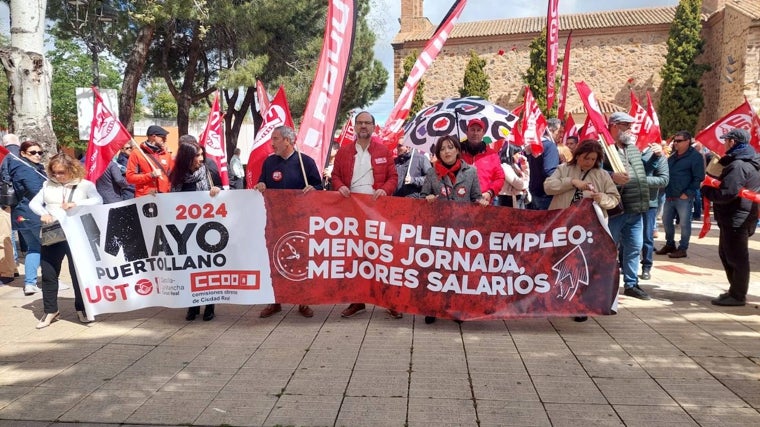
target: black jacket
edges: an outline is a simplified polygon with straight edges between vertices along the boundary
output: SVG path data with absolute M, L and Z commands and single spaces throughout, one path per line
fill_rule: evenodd
M 719 188 L 702 186 L 702 194 L 713 202 L 715 217 L 719 226 L 726 227 L 739 228 L 749 222 L 753 231 L 758 219 L 758 204 L 738 196 L 741 187 L 756 192 L 760 191 L 760 157 L 750 145 L 743 145 L 730 151 L 718 161 L 724 167 L 719 179 L 721 183 Z

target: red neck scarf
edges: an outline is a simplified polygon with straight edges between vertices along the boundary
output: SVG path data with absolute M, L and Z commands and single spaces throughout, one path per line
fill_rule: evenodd
M 457 172 L 461 169 L 461 160 L 457 159 L 454 164 L 450 167 L 446 167 L 441 161 L 435 162 L 435 167 L 436 173 L 441 179 L 448 175 L 452 184 L 456 184 L 456 176 Z

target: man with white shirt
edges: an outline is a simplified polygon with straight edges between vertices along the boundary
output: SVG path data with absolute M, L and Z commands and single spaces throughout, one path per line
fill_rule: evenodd
M 335 157 L 331 178 L 332 187 L 345 197 L 350 197 L 352 193 L 356 193 L 372 195 L 374 200 L 382 196 L 392 195 L 396 189 L 398 177 L 391 151 L 380 142 L 371 140 L 375 125 L 374 116 L 365 111 L 358 114 L 355 118 L 355 129 L 357 138 L 355 142 L 341 147 Z M 365 309 L 365 303 L 353 303 L 340 314 L 344 317 L 351 317 Z M 393 310 L 387 311 L 393 318 L 400 318 L 401 314 Z

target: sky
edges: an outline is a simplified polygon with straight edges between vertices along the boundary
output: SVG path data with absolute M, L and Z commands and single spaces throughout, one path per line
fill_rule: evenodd
M 377 123 L 384 123 L 394 104 L 393 96 L 395 84 L 393 80 L 393 51 L 390 43 L 399 30 L 400 0 L 373 0 L 369 18 L 377 35 L 375 47 L 375 57 L 384 64 L 390 75 L 386 91 L 383 96 L 366 109 L 375 116 Z M 465 22 L 538 16 L 545 16 L 547 12 L 547 0 L 469 0 L 458 22 Z M 669 6 L 676 6 L 679 0 L 559 0 L 559 14 L 572 14 L 608 10 Z M 424 5 L 424 14 L 434 26 L 438 25 L 452 5 L 454 0 L 425 0 Z

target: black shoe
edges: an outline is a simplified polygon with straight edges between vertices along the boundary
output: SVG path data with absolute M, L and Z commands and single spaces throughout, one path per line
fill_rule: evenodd
M 626 287 L 624 291 L 624 295 L 643 300 L 650 300 L 651 298 L 646 292 L 637 285 L 632 287 Z
M 187 313 L 185 318 L 187 321 L 191 321 L 195 320 L 195 319 L 200 312 L 200 307 L 198 306 L 188 307 Z
M 660 249 L 656 251 L 655 250 L 655 254 L 660 255 L 665 255 L 676 251 L 678 249 L 674 246 L 668 245 L 665 245 Z
M 436 317 L 432 316 L 425 316 L 424 320 L 426 324 L 431 324 L 435 322 L 436 321 Z
M 576 316 L 572 319 L 576 322 L 584 322 L 588 320 L 588 316 Z
M 711 304 L 719 306 L 742 306 L 746 305 L 746 301 L 738 299 L 732 296 L 727 293 L 721 294 L 718 298 L 711 300 Z
M 642 280 L 650 280 L 651 278 L 651 276 L 650 271 L 646 270 L 643 270 L 641 275 L 638 277 Z
M 214 309 L 214 305 L 207 305 L 204 310 L 203 317 L 203 321 L 208 321 L 212 320 L 215 316 Z

